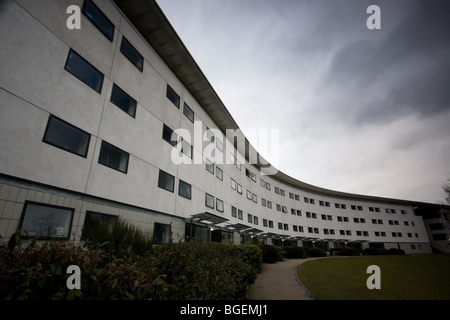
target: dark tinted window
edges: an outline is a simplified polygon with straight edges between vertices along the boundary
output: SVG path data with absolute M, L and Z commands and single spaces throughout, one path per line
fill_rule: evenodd
M 135 117 L 137 102 L 130 96 L 119 87 L 115 84 L 113 84 L 113 87 L 110 101 L 113 103 L 121 109 L 133 117 Z
M 181 180 L 179 180 L 179 191 L 178 193 L 179 195 L 189 199 L 191 199 L 191 185 Z
M 163 133 L 162 135 L 163 139 L 173 146 L 176 146 L 178 141 L 178 137 L 176 133 L 174 133 L 174 131 L 166 125 L 164 123 L 163 128 Z
M 178 94 L 168 85 L 167 86 L 166 97 L 178 108 L 180 108 L 180 98 Z
M 65 69 L 77 78 L 93 89 L 99 93 L 101 92 L 104 75 L 72 49 L 70 49 L 67 60 L 65 65 Z
M 162 170 L 160 170 L 159 173 L 158 183 L 158 187 L 159 187 L 168 191 L 173 192 L 174 192 L 174 184 L 175 180 L 174 176 L 171 175 L 167 173 Z
M 102 143 L 98 163 L 125 173 L 127 172 L 129 156 L 130 155 L 126 152 L 102 140 Z
M 85 0 L 82 11 L 95 26 L 111 41 L 113 40 L 114 30 L 114 25 L 98 7 L 90 0 Z
M 38 203 L 26 202 L 24 208 L 20 228 L 22 237 L 36 237 L 43 240 L 50 239 L 56 239 L 60 240 L 69 239 L 74 210 L 72 208 L 68 208 L 44 204 Z
M 194 113 L 190 107 L 185 103 L 184 106 L 183 110 L 183 114 L 192 122 L 194 122 Z
M 46 130 L 44 136 L 43 141 L 47 143 L 62 149 L 81 156 L 86 157 L 90 140 L 90 134 L 87 133 L 75 127 L 64 121 L 53 116 L 50 116 L 48 122 Z
M 122 37 L 121 47 L 120 50 L 129 60 L 131 62 L 142 72 L 143 70 L 143 58 L 141 54 L 137 51 L 125 37 Z

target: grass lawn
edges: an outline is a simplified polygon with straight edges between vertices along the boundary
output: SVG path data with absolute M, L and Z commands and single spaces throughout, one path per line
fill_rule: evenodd
M 370 300 L 380 299 L 389 300 L 397 299 L 408 300 L 433 300 L 450 299 L 450 255 L 436 255 L 378 256 L 328 258 L 308 261 L 299 266 L 297 270 L 298 276 L 304 287 L 310 291 L 314 298 L 327 300 L 336 299 L 349 300 L 353 299 Z M 372 274 L 366 274 L 368 265 L 379 265 L 381 272 L 381 289 L 375 289 L 369 290 L 366 285 L 366 280 Z

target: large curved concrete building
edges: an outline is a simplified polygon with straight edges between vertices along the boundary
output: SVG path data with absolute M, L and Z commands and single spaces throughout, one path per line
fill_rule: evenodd
M 241 133 L 238 126 L 154 0 L 73 0 L 51 1 L 5 0 L 0 3 L 0 37 L 2 45 L 0 52 L 0 235 L 6 240 L 19 229 L 23 236 L 32 235 L 42 239 L 82 239 L 84 227 L 96 219 L 110 221 L 120 217 L 153 234 L 156 243 L 188 238 L 203 241 L 281 244 L 319 246 L 325 249 L 348 246 L 363 248 L 371 246 L 402 249 L 409 253 L 431 252 L 431 244 L 422 217 L 414 212 L 423 204 L 417 202 L 337 192 L 306 184 L 276 170 L 262 159 Z M 77 6 L 80 10 L 80 30 L 76 28 Z

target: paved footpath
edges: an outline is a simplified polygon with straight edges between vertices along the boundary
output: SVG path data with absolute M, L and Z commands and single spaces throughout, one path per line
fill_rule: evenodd
M 310 295 L 299 282 L 296 275 L 297 266 L 311 259 L 286 259 L 273 264 L 264 263 L 262 269 L 261 273 L 258 274 L 254 284 L 250 286 L 248 298 L 251 300 L 312 300 Z

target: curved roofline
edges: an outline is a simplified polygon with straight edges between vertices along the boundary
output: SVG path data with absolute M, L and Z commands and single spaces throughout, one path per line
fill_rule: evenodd
M 223 133 L 228 129 L 240 129 L 236 122 L 186 47 L 155 0 L 113 0 L 119 8 L 168 67 L 218 126 Z M 425 203 L 413 201 L 356 194 L 332 190 L 312 185 L 296 179 L 282 172 L 277 169 L 277 173 L 270 176 L 279 181 L 295 187 L 320 194 L 342 198 L 347 198 L 412 205 L 416 206 Z M 256 150 L 258 163 L 253 164 L 261 170 L 269 165 Z M 245 159 L 249 160 L 249 148 L 255 150 L 245 137 L 245 146 L 238 146 L 239 151 L 245 149 Z

